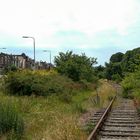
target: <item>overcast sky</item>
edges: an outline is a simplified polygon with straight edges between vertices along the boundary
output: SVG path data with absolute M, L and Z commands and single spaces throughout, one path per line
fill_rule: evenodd
M 0 0 L 0 47 L 6 47 L 6 50 L 0 50 L 9 53 L 14 53 L 16 54 L 24 52 L 31 57 L 33 57 L 33 47 L 31 39 L 23 39 L 22 36 L 24 35 L 31 36 L 35 37 L 36 41 L 36 54 L 38 60 L 45 60 L 49 61 L 49 53 L 43 53 L 43 49 L 51 50 L 53 56 L 58 55 L 58 52 L 62 51 L 73 50 L 74 53 L 81 53 L 85 52 L 88 56 L 93 57 L 97 57 L 99 64 L 104 64 L 105 61 L 108 61 L 110 56 L 114 53 L 120 51 L 125 52 L 126 50 L 135 48 L 140 46 L 140 0 Z

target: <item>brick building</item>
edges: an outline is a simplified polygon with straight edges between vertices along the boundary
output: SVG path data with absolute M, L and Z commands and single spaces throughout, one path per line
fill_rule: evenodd
M 33 69 L 34 64 L 34 60 L 28 57 L 26 54 L 22 53 L 21 55 L 17 55 L 2 53 L 0 53 L 0 71 L 9 66 L 12 66 L 13 65 L 20 69 Z M 51 69 L 49 68 L 54 67 L 53 65 L 46 62 L 40 61 L 41 62 L 36 62 L 36 69 L 41 69 L 39 70 L 47 69 Z
M 18 68 L 25 69 L 25 68 L 32 69 L 33 65 L 33 60 L 27 56 L 23 53 L 20 55 L 14 55 L 10 54 L 0 53 L 0 69 L 4 69 L 6 67 L 14 65 L 15 66 Z

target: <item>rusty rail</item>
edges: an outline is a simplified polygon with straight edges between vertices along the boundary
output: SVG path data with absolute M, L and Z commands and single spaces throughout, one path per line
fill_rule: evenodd
M 110 103 L 102 116 L 96 125 L 94 129 L 89 136 L 87 140 L 96 140 L 97 135 L 100 128 L 102 127 L 103 123 L 111 109 L 114 101 L 115 101 L 116 97 L 117 96 L 115 96 Z

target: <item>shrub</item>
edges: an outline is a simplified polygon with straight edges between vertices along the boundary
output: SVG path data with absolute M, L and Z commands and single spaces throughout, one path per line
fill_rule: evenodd
M 39 72 L 25 71 L 19 71 L 17 72 L 12 72 L 7 75 L 8 76 L 4 78 L 4 88 L 6 93 L 14 95 L 27 95 L 29 96 L 33 94 L 39 96 L 37 95 L 44 96 L 48 96 L 48 95 L 56 93 L 56 94 L 63 93 L 67 88 L 67 90 L 72 89 L 73 81 L 68 78 L 64 76 L 60 76 L 59 74 L 52 73 L 48 74 L 47 72 L 43 74 Z
M 9 65 L 11 66 L 7 66 L 2 70 L 2 74 L 6 74 L 11 71 L 15 71 L 14 72 L 18 70 L 18 68 L 14 65 Z
M 122 83 L 123 91 L 123 97 L 131 98 L 135 98 L 139 99 L 140 97 L 139 91 L 140 87 L 140 83 L 139 85 L 140 81 L 140 71 L 137 71 L 137 72 L 129 74 L 128 76 L 127 74 L 127 78 L 126 76 Z
M 118 74 L 113 74 L 112 76 L 112 80 L 116 81 L 117 83 L 121 82 L 122 79 L 120 75 Z
M 12 133 L 10 134 L 14 135 L 15 139 L 21 139 L 21 137 L 23 133 L 24 129 L 24 123 L 22 118 L 16 108 L 12 102 L 8 100 L 7 101 L 3 100 L 5 101 L 1 101 L 0 104 L 0 134 L 2 135 L 8 133 Z

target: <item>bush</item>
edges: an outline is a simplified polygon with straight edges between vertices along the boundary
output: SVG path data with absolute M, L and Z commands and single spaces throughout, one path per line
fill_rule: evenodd
M 33 94 L 34 95 L 44 96 L 48 96 L 48 95 L 56 93 L 56 94 L 63 93 L 67 88 L 67 90 L 72 89 L 73 81 L 68 78 L 64 76 L 60 76 L 59 74 L 53 73 L 48 74 L 47 72 L 42 74 L 43 73 L 37 72 L 39 71 L 34 72 L 30 71 L 19 71 L 17 72 L 10 72 L 4 79 L 4 85 L 3 83 L 4 90 L 6 93 L 14 95 L 27 95 L 29 96 Z
M 120 75 L 118 74 L 113 74 L 112 76 L 112 80 L 116 81 L 118 83 L 122 81 L 122 79 Z
M 140 97 L 140 92 L 139 91 L 140 87 L 140 83 L 139 85 L 140 81 L 140 71 L 137 71 L 137 72 L 129 74 L 128 76 L 127 74 L 127 78 L 126 76 L 122 83 L 123 91 L 123 97 L 130 98 L 135 98 L 139 99 Z
M 11 101 L 3 101 L 1 102 L 0 103 L 0 134 L 2 135 L 8 133 L 12 133 L 10 134 L 14 135 L 15 139 L 21 139 L 22 133 L 23 135 L 24 127 L 24 123 L 22 118 L 16 108 Z
M 2 74 L 6 74 L 11 71 L 15 72 L 16 71 L 19 69 L 14 65 L 11 65 L 6 67 L 2 70 Z

